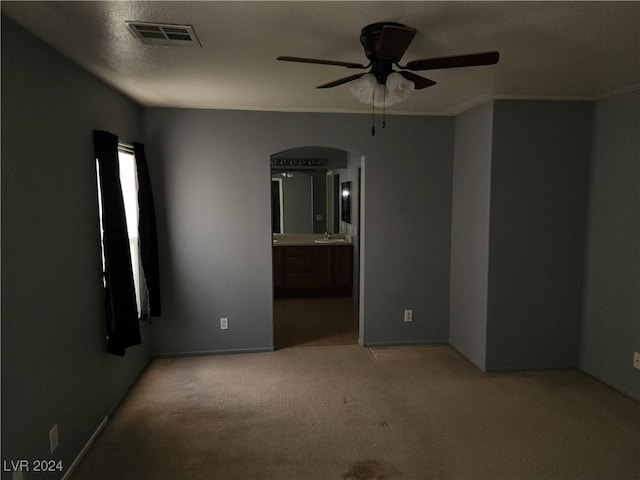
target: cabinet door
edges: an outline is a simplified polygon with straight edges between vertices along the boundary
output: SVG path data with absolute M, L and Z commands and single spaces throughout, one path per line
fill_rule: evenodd
M 329 287 L 333 286 L 334 280 L 334 260 L 333 247 L 329 246 L 313 246 L 314 254 L 314 283 L 316 287 Z
M 273 252 L 272 256 L 273 262 L 273 278 L 274 288 L 281 288 L 283 285 L 283 279 L 282 256 L 282 248 L 278 247 L 272 247 Z
M 283 247 L 283 286 L 286 288 L 309 288 L 313 286 L 314 280 L 312 272 L 313 264 L 312 252 L 314 247 Z
M 332 247 L 334 251 L 333 250 L 334 264 L 333 262 L 334 270 L 333 281 L 335 287 L 351 287 L 353 280 L 353 247 L 349 245 L 350 246 L 336 246 Z

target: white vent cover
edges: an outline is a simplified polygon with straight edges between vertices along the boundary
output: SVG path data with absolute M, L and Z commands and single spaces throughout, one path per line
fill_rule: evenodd
M 163 24 L 132 21 L 125 22 L 132 33 L 142 42 L 146 44 L 157 45 L 172 45 L 195 46 L 202 47 L 197 38 L 193 27 L 186 25 Z

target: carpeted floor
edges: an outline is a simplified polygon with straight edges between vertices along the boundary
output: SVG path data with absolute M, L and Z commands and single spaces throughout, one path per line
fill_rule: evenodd
M 640 478 L 640 405 L 579 371 L 483 374 L 450 347 L 361 348 L 357 345 L 282 349 L 272 353 L 154 360 L 73 474 L 73 480 L 222 479 L 336 480 L 527 479 L 589 479 L 628 480 Z

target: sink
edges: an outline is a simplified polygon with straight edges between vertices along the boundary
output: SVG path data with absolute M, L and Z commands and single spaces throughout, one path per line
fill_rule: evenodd
M 332 238 L 328 239 L 315 239 L 314 242 L 317 243 L 331 244 L 332 243 L 342 243 L 346 242 L 346 239 L 342 239 L 338 238 L 335 239 Z

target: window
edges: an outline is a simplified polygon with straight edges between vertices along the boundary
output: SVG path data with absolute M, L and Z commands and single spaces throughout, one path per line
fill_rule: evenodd
M 131 152 L 123 150 L 119 150 L 118 155 L 119 159 L 120 177 L 124 203 L 132 267 L 136 297 L 136 301 L 138 317 L 142 315 L 142 307 L 140 255 L 138 226 L 139 222 L 138 187 L 135 156 Z
M 136 163 L 134 154 L 130 150 L 125 147 L 119 146 L 118 153 L 120 182 L 122 191 L 126 221 L 132 270 L 135 290 L 136 303 L 138 316 L 140 318 L 142 314 L 141 259 L 140 261 L 139 232 L 138 228 L 139 220 L 138 191 L 138 185 Z M 98 198 L 101 234 L 101 240 L 104 236 L 102 217 L 102 195 L 99 178 L 100 174 L 98 161 L 96 159 L 96 169 L 98 177 Z M 102 254 L 103 270 L 106 270 L 105 259 L 104 244 L 102 244 Z M 102 282 L 107 282 L 104 278 Z
M 102 255 L 106 341 L 106 352 L 124 357 L 127 348 L 142 343 L 139 321 L 144 317 L 146 321 L 161 314 L 158 248 L 154 202 L 144 145 L 136 142 L 130 147 L 120 144 L 116 135 L 104 130 L 93 130 L 95 158 L 97 162 L 98 199 L 100 207 L 98 211 L 101 230 L 101 251 Z

